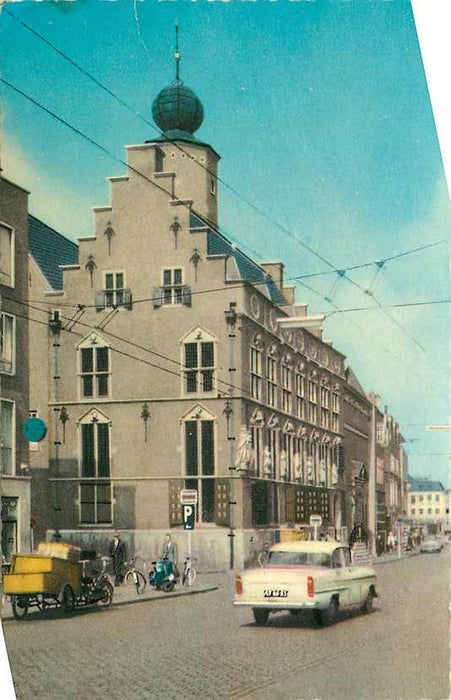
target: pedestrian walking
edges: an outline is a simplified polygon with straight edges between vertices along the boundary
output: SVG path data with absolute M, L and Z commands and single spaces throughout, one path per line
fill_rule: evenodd
M 389 533 L 387 539 L 387 550 L 389 554 L 393 553 L 395 545 L 395 539 L 392 531 L 389 531 Z
M 110 555 L 112 559 L 115 579 L 114 585 L 118 586 L 122 584 L 124 577 L 125 564 L 127 560 L 127 551 L 126 544 L 116 532 L 110 546 Z
M 176 542 L 172 538 L 171 534 L 167 533 L 163 542 L 161 553 L 161 558 L 166 559 L 172 562 L 174 568 L 174 572 L 177 578 L 179 575 L 177 563 L 178 561 L 178 550 Z

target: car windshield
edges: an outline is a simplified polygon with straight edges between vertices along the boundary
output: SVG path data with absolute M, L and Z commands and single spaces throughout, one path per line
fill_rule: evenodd
M 331 567 L 331 557 L 328 553 L 316 552 L 282 551 L 272 551 L 269 555 L 269 565 L 279 566 L 300 565 Z

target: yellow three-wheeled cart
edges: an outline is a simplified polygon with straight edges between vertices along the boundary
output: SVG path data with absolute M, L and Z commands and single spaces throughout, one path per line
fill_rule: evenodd
M 109 607 L 112 601 L 113 589 L 105 573 L 92 578 L 83 576 L 82 564 L 78 561 L 79 549 L 61 543 L 44 543 L 38 547 L 38 554 L 20 554 L 13 556 L 11 572 L 3 577 L 3 593 L 10 596 L 14 616 L 18 619 L 24 618 L 32 606 L 42 610 L 61 606 L 65 612 L 71 612 L 75 606 L 87 605 L 95 603 L 102 607 Z

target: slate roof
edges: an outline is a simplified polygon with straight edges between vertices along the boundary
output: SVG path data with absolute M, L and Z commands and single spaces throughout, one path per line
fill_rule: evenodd
M 285 305 L 286 301 L 283 295 L 279 290 L 270 276 L 256 263 L 244 253 L 233 245 L 226 237 L 208 224 L 198 215 L 192 212 L 190 216 L 190 226 L 192 229 L 203 227 L 208 229 L 207 238 L 207 255 L 225 255 L 234 257 L 241 279 L 256 284 L 265 284 L 272 302 L 278 305 Z
M 78 245 L 71 241 L 55 230 L 32 215 L 29 215 L 29 249 L 34 258 L 47 281 L 53 290 L 61 290 L 63 287 L 63 275 L 59 265 L 78 264 Z
M 444 491 L 445 489 L 440 481 L 434 480 L 427 478 L 417 478 L 409 476 L 410 487 L 409 491 L 411 492 Z

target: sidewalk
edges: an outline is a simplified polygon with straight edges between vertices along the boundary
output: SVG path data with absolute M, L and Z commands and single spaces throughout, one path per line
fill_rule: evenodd
M 372 564 L 375 565 L 391 563 L 396 561 L 400 561 L 410 557 L 418 555 L 420 553 L 419 550 L 409 551 L 410 552 L 401 553 L 400 557 L 397 552 L 390 554 L 384 554 L 378 557 L 374 558 Z
M 217 590 L 222 581 L 221 574 L 199 574 L 192 587 L 184 586 L 183 589 L 179 583 L 172 592 L 166 593 L 156 590 L 151 586 L 147 585 L 145 591 L 140 595 L 137 594 L 133 585 L 115 587 L 113 596 L 112 607 L 135 604 L 135 603 L 150 602 L 162 600 L 168 600 L 175 597 L 187 596 L 205 593 L 212 591 Z M 14 619 L 10 602 L 3 595 L 1 614 L 2 621 Z M 42 614 L 37 608 L 30 608 L 28 615 Z

